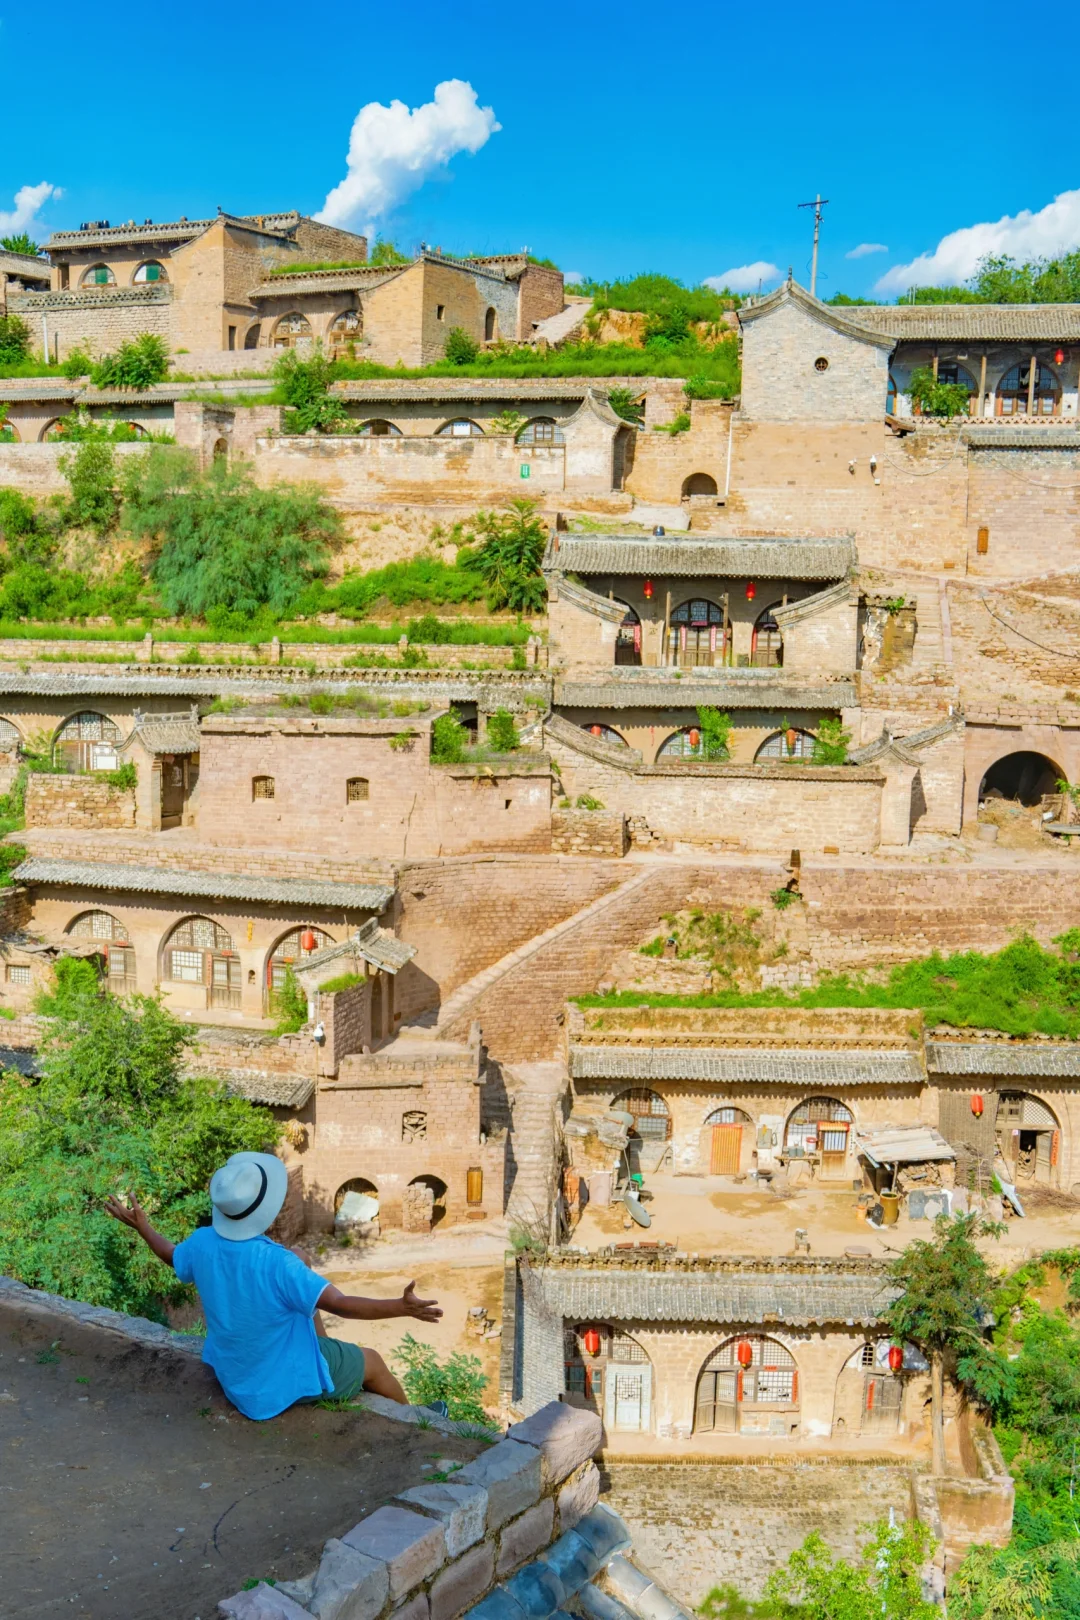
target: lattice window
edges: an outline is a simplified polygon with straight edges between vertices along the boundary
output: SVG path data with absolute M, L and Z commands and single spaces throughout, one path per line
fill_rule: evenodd
M 252 798 L 255 801 L 275 799 L 275 779 L 271 776 L 254 776 L 252 780 Z
M 347 780 L 346 787 L 346 803 L 359 803 L 369 799 L 370 791 L 369 779 L 361 777 L 355 777 Z
M 204 957 L 201 951 L 181 949 L 174 949 L 169 952 L 169 978 L 175 981 L 203 984 L 204 976 Z
M 874 1368 L 876 1364 L 876 1348 L 873 1342 L 867 1342 L 862 1348 L 860 1355 L 860 1363 L 862 1367 L 869 1368 Z
M 632 1363 L 648 1363 L 649 1358 L 645 1350 L 635 1341 L 627 1335 L 614 1332 L 610 1344 L 610 1357 L 613 1361 Z
M 127 931 L 112 914 L 102 911 L 92 911 L 83 914 L 75 920 L 69 931 L 73 937 L 103 941 L 126 941 Z
M 411 1142 L 425 1139 L 427 1135 L 427 1112 L 411 1110 L 404 1113 L 402 1120 L 402 1141 Z
M 29 965 L 21 964 L 7 964 L 5 977 L 8 983 L 28 986 L 31 982 L 31 969 Z
M 646 1139 L 665 1141 L 670 1136 L 672 1123 L 668 1106 L 665 1100 L 654 1092 L 641 1088 L 635 1088 L 618 1096 L 612 1104 L 614 1110 L 628 1111 L 633 1115 L 635 1128 L 639 1136 Z
M 5 718 L 0 718 L 0 752 L 13 752 L 18 750 L 21 744 L 21 734 L 13 723 Z
M 233 949 L 231 935 L 222 927 L 208 918 L 196 917 L 187 920 L 178 925 L 170 938 L 170 946 L 191 949 L 207 949 L 229 952 Z

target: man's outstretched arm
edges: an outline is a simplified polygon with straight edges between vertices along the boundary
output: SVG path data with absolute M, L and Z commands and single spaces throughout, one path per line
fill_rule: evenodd
M 415 1296 L 415 1283 L 410 1282 L 399 1298 L 383 1300 L 347 1295 L 332 1285 L 328 1285 L 318 1299 L 317 1308 L 343 1318 L 366 1320 L 373 1320 L 405 1317 L 427 1322 L 438 1322 L 444 1313 L 434 1300 L 421 1300 Z
M 145 1213 L 134 1196 L 130 1196 L 127 1205 L 114 1196 L 106 1200 L 105 1209 L 108 1214 L 135 1230 L 156 1256 L 165 1263 L 171 1266 L 176 1245 L 156 1231 L 150 1224 Z

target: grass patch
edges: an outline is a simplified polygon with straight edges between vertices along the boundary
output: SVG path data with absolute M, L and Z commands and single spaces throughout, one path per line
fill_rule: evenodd
M 318 986 L 319 992 L 323 994 L 333 994 L 351 989 L 364 982 L 363 976 L 354 972 L 347 972 L 333 978 Z

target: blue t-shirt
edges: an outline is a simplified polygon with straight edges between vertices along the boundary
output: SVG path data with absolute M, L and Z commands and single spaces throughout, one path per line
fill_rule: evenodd
M 303 1397 L 317 1397 L 334 1389 L 327 1365 L 319 1350 L 313 1319 L 318 1300 L 328 1284 L 291 1252 L 264 1236 L 242 1241 L 229 1241 L 207 1226 L 197 1230 L 174 1249 L 173 1264 L 177 1277 L 198 1289 L 207 1324 L 207 1335 L 202 1360 L 211 1366 L 229 1399 L 249 1418 L 259 1420 L 275 1416 Z

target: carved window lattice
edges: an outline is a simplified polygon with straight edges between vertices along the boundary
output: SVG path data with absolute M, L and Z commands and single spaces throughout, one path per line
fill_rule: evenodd
M 405 1111 L 402 1120 L 402 1140 L 406 1142 L 413 1142 L 425 1139 L 427 1135 L 427 1116 L 426 1112 L 415 1110 Z

